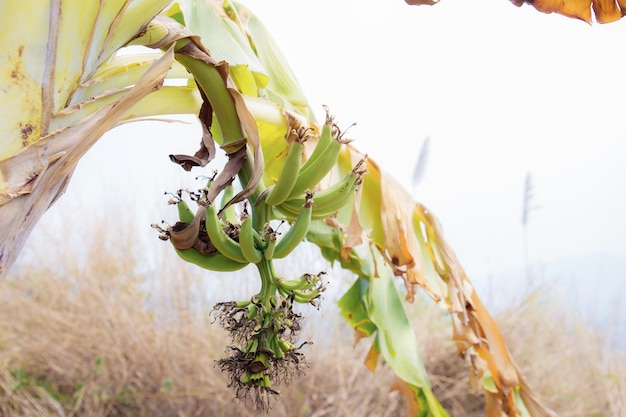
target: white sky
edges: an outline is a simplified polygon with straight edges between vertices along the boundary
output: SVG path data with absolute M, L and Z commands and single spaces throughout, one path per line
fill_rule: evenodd
M 596 252 L 626 253 L 626 192 L 623 179 L 626 175 L 626 128 L 623 124 L 626 64 L 622 43 L 626 36 L 626 21 L 600 26 L 537 12 L 530 6 L 518 8 L 505 0 L 470 2 L 463 0 L 445 0 L 433 7 L 408 6 L 402 1 L 309 1 L 246 1 L 273 33 L 316 110 L 327 103 L 339 121 L 359 123 L 351 132 L 357 144 L 397 178 L 409 181 L 421 142 L 427 136 L 431 136 L 430 153 L 426 174 L 416 193 L 416 199 L 427 205 L 440 219 L 449 240 L 469 273 L 482 275 L 523 266 L 521 214 L 523 185 L 527 171 L 532 173 L 536 191 L 535 202 L 543 208 L 532 213 L 529 225 L 531 260 L 541 262 Z
M 377 1 L 339 1 L 252 0 L 245 1 L 269 28 L 290 63 L 314 109 L 321 115 L 326 103 L 341 124 L 358 123 L 351 131 L 356 145 L 407 186 L 423 139 L 430 135 L 430 154 L 426 174 L 414 196 L 438 216 L 448 239 L 470 276 L 480 276 L 523 267 L 521 214 L 523 185 L 526 172 L 532 172 L 539 210 L 532 212 L 529 226 L 532 262 L 546 262 L 603 251 L 626 255 L 626 193 L 623 179 L 626 175 L 626 128 L 623 123 L 622 99 L 626 96 L 626 61 L 622 46 L 626 35 L 626 20 L 603 26 L 542 14 L 529 7 L 516 8 L 506 0 L 445 0 L 433 7 L 407 6 L 403 0 Z M 163 191 L 181 188 L 184 174 L 166 159 L 169 153 L 194 152 L 199 139 L 198 127 L 146 123 L 124 126 L 106 135 L 81 162 L 66 196 L 54 208 L 60 211 L 77 201 L 108 207 L 102 202 L 121 193 L 133 198 L 122 203 L 143 208 L 137 230 L 159 243 L 148 223 L 175 217 L 164 205 Z

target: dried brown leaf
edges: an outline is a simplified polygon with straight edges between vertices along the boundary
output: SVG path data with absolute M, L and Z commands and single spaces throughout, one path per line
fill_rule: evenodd
M 195 166 L 204 167 L 215 157 L 216 151 L 215 142 L 210 132 L 210 128 L 212 124 L 213 111 L 209 101 L 202 89 L 198 87 L 202 100 L 202 104 L 198 116 L 200 122 L 202 127 L 202 139 L 198 151 L 192 156 L 179 154 L 175 155 L 170 155 L 170 160 L 175 163 L 181 165 L 184 170 L 189 171 Z
M 393 382 L 390 389 L 391 392 L 395 391 L 398 392 L 406 399 L 407 403 L 406 416 L 408 417 L 419 416 L 420 408 L 415 396 L 415 392 L 411 388 L 405 381 L 401 379 L 396 377 Z
M 453 337 L 460 356 L 466 360 L 476 387 L 483 389 L 494 415 L 514 417 L 518 411 L 516 393 L 520 393 L 521 398 L 533 402 L 526 407 L 532 407 L 535 416 L 551 416 L 551 411 L 542 405 L 523 381 L 495 322 L 474 290 L 456 256 L 443 237 L 440 225 L 435 218 L 423 205 L 416 203 L 411 195 L 369 159 L 368 172 L 364 179 L 359 212 L 360 224 L 370 235 L 368 240 L 383 254 L 396 275 L 404 279 L 407 290 L 407 299 L 411 299 L 416 285 L 421 287 L 441 306 L 448 309 L 451 315 L 453 327 Z M 483 376 L 493 380 L 492 386 L 483 386 Z M 337 222 L 334 226 L 345 232 L 349 228 Z M 342 154 L 340 164 L 346 164 L 347 156 Z M 343 216 L 343 220 L 352 222 L 354 217 Z M 350 151 L 359 154 L 351 146 Z M 372 208 L 378 208 L 378 213 L 374 212 Z M 379 235 L 373 234 L 380 229 Z
M 410 5 L 434 5 L 438 3 L 440 1 L 438 0 L 405 0 L 406 3 Z
M 572 18 L 583 20 L 588 23 L 591 23 L 592 15 L 592 10 L 595 18 L 598 23 L 608 23 L 616 21 L 622 18 L 626 13 L 626 0 L 509 0 L 515 5 L 519 7 L 526 3 L 532 5 L 539 11 L 545 13 L 557 13 Z M 408 5 L 432 5 L 437 4 L 440 0 L 404 0 Z
M 378 361 L 380 355 L 380 351 L 377 348 L 375 343 L 373 343 L 368 352 L 366 356 L 364 361 L 364 365 L 372 372 L 375 372 L 377 367 Z

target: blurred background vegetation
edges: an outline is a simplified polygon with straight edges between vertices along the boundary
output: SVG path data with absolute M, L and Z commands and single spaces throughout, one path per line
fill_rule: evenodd
M 237 401 L 213 362 L 223 354 L 228 342 L 225 332 L 211 320 L 210 313 L 214 302 L 243 299 L 258 290 L 254 270 L 220 275 L 180 262 L 167 243 L 162 243 L 151 233 L 139 237 L 133 230 L 139 226 L 131 214 L 125 214 L 123 201 L 112 198 L 110 206 L 89 214 L 79 210 L 81 204 L 76 199 L 75 210 L 50 211 L 34 232 L 19 262 L 0 286 L 0 416 L 253 416 L 256 411 Z M 607 328 L 598 329 L 581 318 L 576 309 L 552 290 L 539 289 L 523 300 L 498 312 L 495 316 L 518 365 L 544 400 L 562 416 L 622 416 L 626 411 L 626 353 L 611 343 Z M 373 374 L 362 365 L 367 349 L 366 343 L 354 345 L 354 334 L 338 315 L 336 300 L 353 279 L 344 272 L 325 263 L 314 246 L 302 245 L 297 254 L 277 266 L 287 274 L 328 268 L 330 285 L 321 309 L 307 308 L 303 340 L 315 341 L 305 349 L 310 368 L 288 387 L 280 387 L 282 399 L 272 403 L 271 416 L 405 416 L 405 399 L 392 389 L 395 377 L 382 363 Z M 484 416 L 482 396 L 471 391 L 464 362 L 457 357 L 446 315 L 428 299 L 420 299 L 408 306 L 436 394 L 453 417 Z

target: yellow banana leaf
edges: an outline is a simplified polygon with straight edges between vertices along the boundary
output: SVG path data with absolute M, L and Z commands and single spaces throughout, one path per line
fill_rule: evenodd
M 90 88 L 95 92 L 105 80 L 94 78 L 100 67 L 107 66 L 111 74 L 116 73 L 116 67 L 111 58 L 168 4 L 169 0 L 109 1 L 105 2 L 72 0 L 26 0 L 5 4 L 0 15 L 0 80 L 0 112 L 4 115 L 0 127 L 0 277 L 4 274 L 19 253 L 30 231 L 39 218 L 63 192 L 78 161 L 97 139 L 121 120 L 141 116 L 132 111 L 142 98 L 160 88 L 173 60 L 173 52 L 144 61 L 140 71 L 133 71 L 113 89 L 100 89 L 100 94 L 92 96 L 82 94 Z M 117 71 L 127 71 L 123 64 L 118 64 Z

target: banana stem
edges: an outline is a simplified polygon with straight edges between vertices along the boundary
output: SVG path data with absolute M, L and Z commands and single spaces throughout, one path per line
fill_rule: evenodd
M 263 230 L 264 225 L 269 221 L 269 213 L 265 204 L 259 204 L 258 206 L 254 206 L 254 204 L 258 198 L 265 189 L 266 188 L 262 180 L 260 180 L 251 196 L 248 199 L 250 206 L 253 219 L 253 228 L 258 231 Z M 246 186 L 252 176 L 253 170 L 253 156 L 249 149 L 248 149 L 246 158 L 238 174 L 239 180 L 242 187 Z
M 277 287 L 275 283 L 277 279 L 275 270 L 273 264 L 272 260 L 263 259 L 258 263 L 256 265 L 260 275 L 262 284 L 261 289 L 259 296 L 261 299 L 261 303 L 265 306 L 271 306 L 270 302 L 271 298 L 277 291 Z
M 175 41 L 174 49 L 175 53 L 175 59 L 187 69 L 194 77 L 199 87 L 207 98 L 220 125 L 223 135 L 223 141 L 220 145 L 224 150 L 229 144 L 239 142 L 245 137 L 233 99 L 228 90 L 226 82 L 216 67 L 210 61 L 210 56 L 186 36 Z M 172 19 L 166 20 L 155 19 L 146 27 L 144 32 L 133 40 L 130 44 L 141 45 L 166 50 L 172 45 L 166 41 L 167 35 L 178 31 L 180 25 Z
M 222 148 L 231 143 L 239 141 L 245 137 L 239 118 L 236 111 L 234 102 L 219 72 L 214 66 L 210 65 L 203 61 L 180 53 L 175 53 L 175 59 L 184 66 L 195 78 L 199 86 L 205 94 L 210 103 L 221 128 L 223 139 Z

